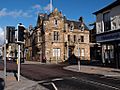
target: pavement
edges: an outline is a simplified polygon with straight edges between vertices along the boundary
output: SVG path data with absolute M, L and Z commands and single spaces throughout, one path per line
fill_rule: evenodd
M 15 76 L 15 73 L 13 72 L 7 72 L 6 81 L 6 85 L 5 83 L 4 89 L 1 90 L 48 90 L 48 89 L 40 85 L 39 82 L 30 80 L 22 76 L 20 77 L 20 81 L 18 82 Z M 112 77 L 119 78 L 120 80 L 120 69 L 108 68 L 104 67 L 92 66 L 84 65 L 80 65 L 80 69 L 79 71 L 78 65 L 68 65 L 70 66 L 63 67 L 63 69 L 68 70 L 75 72 L 80 72 L 90 74 L 96 74 L 103 75 L 108 77 Z M 23 64 L 42 64 L 39 62 L 32 62 L 28 61 Z M 2 71 L 0 71 L 0 78 L 4 79 L 4 72 Z M 1 81 L 0 83 L 1 85 Z M 3 85 L 3 82 L 2 83 Z
M 94 74 L 103 75 L 109 77 L 111 77 L 120 78 L 120 69 L 113 68 L 107 67 L 98 66 L 84 65 L 80 65 L 80 67 L 77 65 L 68 65 L 70 66 L 63 67 L 63 69 L 70 70 L 71 71 L 85 73 L 90 74 Z M 27 61 L 23 64 L 46 64 L 44 63 L 30 61 Z
M 3 82 L 0 81 L 0 84 L 1 82 L 3 86 L 2 89 L 1 88 L 0 86 L 0 90 L 43 90 L 48 90 L 48 89 L 40 85 L 39 86 L 39 82 L 33 81 L 26 78 L 22 76 L 20 76 L 20 81 L 19 82 L 17 81 L 15 75 L 14 77 L 14 73 L 8 72 L 7 71 L 6 81 Z M 2 71 L 0 71 L 0 78 L 4 79 L 4 72 Z M 5 82 L 5 84 L 3 83 Z
M 94 74 L 103 75 L 109 77 L 111 77 L 120 78 L 120 69 L 118 69 L 106 67 L 95 66 L 83 65 L 77 66 L 79 65 L 69 65 L 71 66 L 64 67 L 64 69 L 76 72 L 78 72 L 90 74 Z

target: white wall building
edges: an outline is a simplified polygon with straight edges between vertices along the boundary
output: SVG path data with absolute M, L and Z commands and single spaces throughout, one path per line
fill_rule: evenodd
M 4 56 L 3 55 L 3 48 L 1 44 L 0 46 L 0 57 Z
M 96 15 L 96 40 L 99 44 L 100 42 L 102 46 L 102 62 L 106 65 L 114 66 L 118 68 L 120 67 L 120 0 L 116 0 L 116 1 L 94 13 L 92 13 Z

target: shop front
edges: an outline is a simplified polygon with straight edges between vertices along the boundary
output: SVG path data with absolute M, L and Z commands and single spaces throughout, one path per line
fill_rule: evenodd
M 115 67 L 116 68 L 120 68 L 120 30 L 115 30 L 117 31 L 112 31 L 104 33 L 99 34 L 98 33 L 96 37 L 96 41 L 101 44 L 102 50 L 102 63 L 106 66 Z

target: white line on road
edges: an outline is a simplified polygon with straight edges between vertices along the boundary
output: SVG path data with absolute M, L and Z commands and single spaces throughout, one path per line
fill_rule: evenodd
M 58 89 L 54 83 L 52 81 L 51 85 L 52 84 L 55 90 L 59 90 Z
M 81 79 L 82 81 L 93 84 L 104 86 L 110 88 L 117 90 L 120 90 L 120 88 L 112 86 L 105 84 L 97 82 L 91 80 L 87 80 Z
M 38 81 L 38 83 L 44 83 L 54 81 L 59 81 L 64 79 L 62 78 L 57 78 L 53 79 L 52 80 L 50 79 L 46 80 Z
M 52 81 L 59 81 L 64 79 L 62 78 L 55 78 L 57 79 L 52 79 Z
M 78 79 L 75 77 L 70 77 L 73 79 Z
M 110 77 L 120 77 L 120 75 L 105 75 L 103 76 Z

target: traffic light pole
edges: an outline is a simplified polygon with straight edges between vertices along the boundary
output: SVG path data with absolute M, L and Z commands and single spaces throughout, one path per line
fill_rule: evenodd
M 18 46 L 18 83 L 20 80 L 20 43 Z
M 20 45 L 23 44 L 24 44 L 24 32 L 25 28 L 24 25 L 21 24 L 23 23 L 19 23 L 18 28 L 17 36 L 18 50 L 18 83 L 20 80 L 20 62 L 21 64 L 20 59 Z

